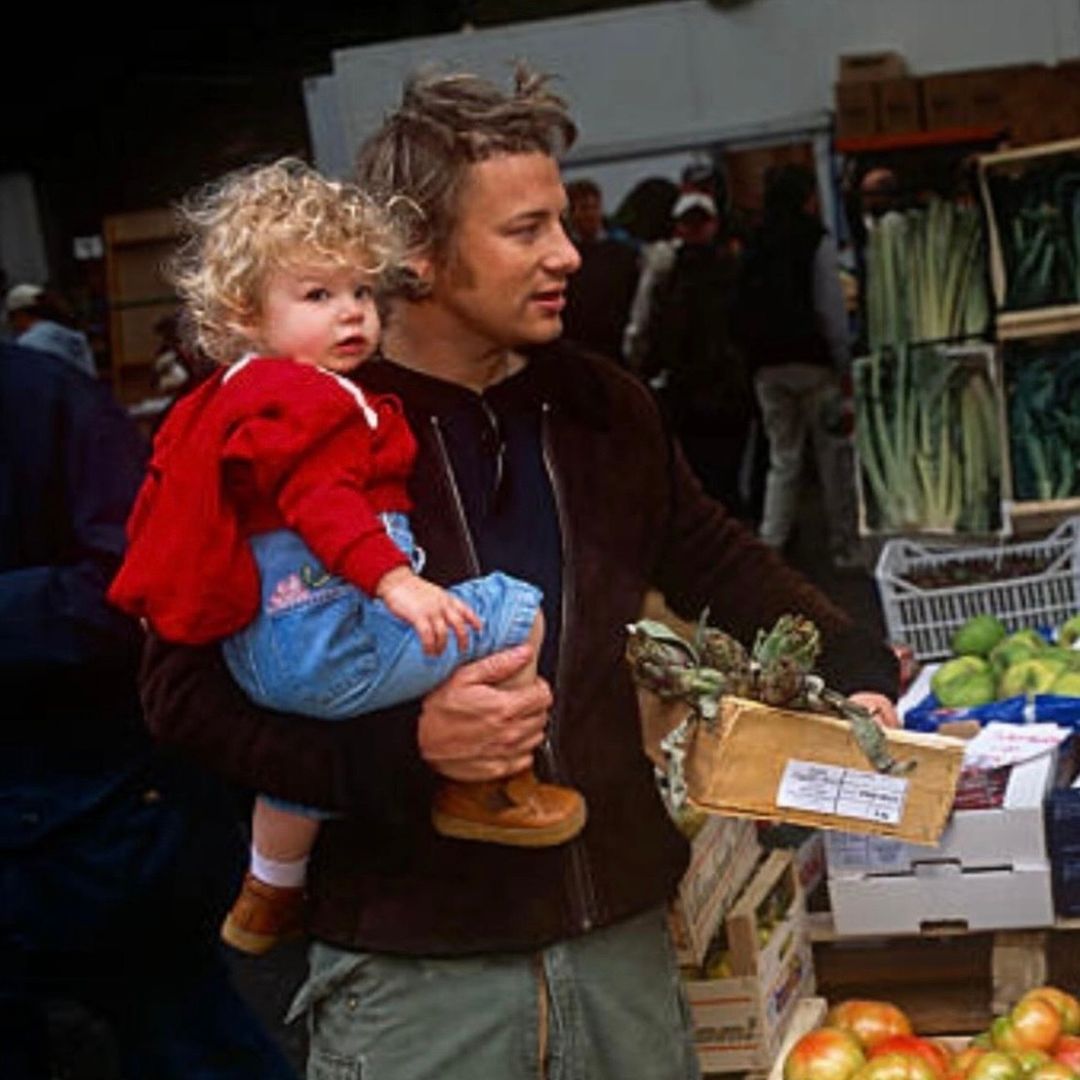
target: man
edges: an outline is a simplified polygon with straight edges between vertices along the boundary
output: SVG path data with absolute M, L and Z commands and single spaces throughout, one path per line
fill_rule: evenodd
M 217 652 L 152 642 L 145 662 L 144 699 L 153 728 L 232 776 L 287 798 L 334 807 L 346 815 L 325 825 L 311 866 L 311 974 L 293 1007 L 309 1014 L 312 1075 L 350 1072 L 412 1080 L 682 1078 L 698 1076 L 685 1006 L 664 925 L 664 908 L 687 864 L 687 847 L 662 807 L 642 745 L 635 694 L 623 659 L 626 631 L 650 586 L 660 587 L 675 610 L 693 618 L 709 603 L 717 621 L 745 639 L 784 610 L 799 609 L 819 621 L 829 649 L 825 674 L 842 685 L 891 691 L 896 677 L 891 656 L 703 495 L 669 439 L 649 391 L 613 364 L 558 342 L 567 283 L 580 261 L 561 224 L 566 202 L 555 156 L 575 136 L 572 121 L 541 79 L 522 71 L 509 95 L 471 75 L 432 77 L 410 81 L 401 106 L 360 151 L 359 182 L 376 192 L 404 194 L 420 208 L 411 270 L 393 304 L 383 360 L 361 368 L 365 387 L 399 393 L 419 443 L 412 522 L 431 578 L 444 583 L 496 565 L 542 587 L 548 632 L 539 660 L 555 696 L 542 680 L 513 689 L 499 684 L 527 663 L 528 648 L 501 653 L 461 670 L 418 705 L 331 725 L 256 711 L 228 679 Z M 583 792 L 590 816 L 581 837 L 559 847 L 529 851 L 439 837 L 430 825 L 428 802 L 439 774 L 470 781 L 510 776 L 533 761 L 539 772 Z
M 97 373 L 93 353 L 85 334 L 62 324 L 44 289 L 40 285 L 20 284 L 11 288 L 7 294 L 5 304 L 9 321 L 17 343 L 58 357 L 91 377 L 96 377 Z
M 768 171 L 765 182 L 763 221 L 746 250 L 737 305 L 739 339 L 754 371 L 754 384 L 770 449 L 760 533 L 765 543 L 781 551 L 790 540 L 798 518 L 806 442 L 812 443 L 825 504 L 828 543 L 834 568 L 844 570 L 862 565 L 855 542 L 855 497 L 850 445 L 835 427 L 836 414 L 842 408 L 841 385 L 851 369 L 847 315 L 840 284 L 837 248 L 820 222 L 816 174 L 805 165 L 787 164 Z
M 570 234 L 581 260 L 579 269 L 568 283 L 563 322 L 565 337 L 608 358 L 620 359 L 623 333 L 638 278 L 638 256 L 631 245 L 609 234 L 604 223 L 602 195 L 599 186 L 593 180 L 581 179 L 567 184 L 566 191 L 569 207 L 568 220 Z
M 673 264 L 653 293 L 651 301 L 649 348 L 643 373 L 650 381 L 661 378 L 661 393 L 673 429 L 694 472 L 708 494 L 734 513 L 745 516 L 740 486 L 740 473 L 750 429 L 753 402 L 750 380 L 741 354 L 733 346 L 728 328 L 736 274 L 736 263 L 719 240 L 720 221 L 715 201 L 703 192 L 687 192 L 680 196 L 673 208 L 676 242 Z
M 108 1025 L 120 1077 L 136 1080 L 287 1080 L 294 1074 L 232 987 L 214 932 L 244 860 L 234 803 L 221 784 L 154 747 L 141 722 L 135 680 L 140 643 L 139 626 L 105 603 L 105 589 L 124 551 L 124 524 L 145 464 L 145 444 L 104 385 L 92 382 L 57 358 L 11 345 L 0 345 L 0 692 L 5 703 L 0 773 L 0 1059 L 4 1080 L 43 1080 L 57 1074 L 50 1059 L 48 1012 L 57 1002 L 78 1003 Z

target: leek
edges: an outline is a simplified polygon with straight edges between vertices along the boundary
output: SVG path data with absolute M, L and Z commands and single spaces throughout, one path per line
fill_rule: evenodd
M 925 209 L 888 212 L 871 225 L 867 250 L 867 337 L 871 353 L 916 342 L 956 339 L 981 335 L 986 329 L 991 312 L 985 273 L 985 247 L 982 227 L 977 209 L 932 198 Z
M 873 532 L 986 532 L 999 525 L 1001 466 L 1000 417 L 991 374 L 983 351 L 950 350 L 941 346 L 925 345 L 886 350 L 858 359 L 854 365 L 856 459 L 863 493 L 864 525 Z

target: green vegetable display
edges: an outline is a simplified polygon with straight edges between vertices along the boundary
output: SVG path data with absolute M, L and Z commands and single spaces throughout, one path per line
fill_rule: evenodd
M 1006 394 L 1009 403 L 1009 448 L 1013 479 L 1013 497 L 1018 500 L 1056 500 L 1080 494 L 1080 336 L 1060 338 L 1054 343 L 1012 344 L 1007 348 L 1005 364 Z
M 854 366 L 855 446 L 864 492 L 868 527 L 883 531 L 986 532 L 1000 527 L 1001 435 L 991 362 L 983 350 L 952 349 L 939 345 L 920 345 L 889 350 L 857 360 Z
M 1024 167 L 990 171 L 988 184 L 999 232 L 1007 286 L 1004 306 L 1008 309 L 1022 309 L 1077 302 L 1080 298 L 1080 154 L 1061 154 L 1025 163 Z
M 871 352 L 912 343 L 974 337 L 985 333 L 990 315 L 989 291 L 986 278 L 985 243 L 980 215 L 975 207 L 958 205 L 933 197 L 925 208 L 889 212 L 870 224 L 866 253 L 867 323 L 868 342 Z

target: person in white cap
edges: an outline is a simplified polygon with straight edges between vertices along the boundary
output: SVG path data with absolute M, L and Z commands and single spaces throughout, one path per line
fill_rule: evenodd
M 59 357 L 91 377 L 97 378 L 95 361 L 86 335 L 65 325 L 59 321 L 55 306 L 49 300 L 46 290 L 41 286 L 23 283 L 13 286 L 6 295 L 7 316 L 17 344 Z

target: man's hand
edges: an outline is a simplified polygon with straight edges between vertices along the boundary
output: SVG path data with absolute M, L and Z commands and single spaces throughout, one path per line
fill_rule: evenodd
M 482 621 L 470 607 L 453 594 L 433 583 L 425 580 L 403 565 L 388 571 L 378 582 L 376 594 L 394 615 L 409 623 L 417 634 L 425 652 L 431 655 L 440 655 L 446 647 L 449 632 L 454 632 L 462 652 L 468 647 L 468 628 L 482 629 Z
M 849 700 L 866 708 L 873 716 L 880 726 L 887 728 L 897 728 L 902 727 L 894 704 L 882 694 L 874 692 L 856 692 L 848 695 Z
M 518 773 L 532 764 L 533 751 L 542 742 L 552 699 L 548 684 L 539 677 L 524 685 L 499 685 L 527 668 L 535 650 L 523 644 L 463 666 L 424 699 L 418 730 L 420 755 L 434 770 L 454 780 L 469 781 L 496 779 Z

